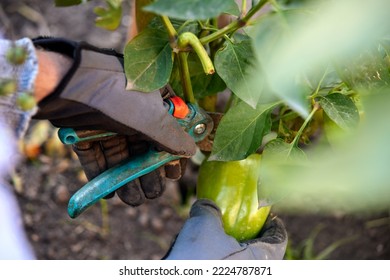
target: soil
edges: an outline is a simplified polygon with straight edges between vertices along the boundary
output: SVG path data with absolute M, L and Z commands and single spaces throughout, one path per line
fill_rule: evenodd
M 194 197 L 197 172 L 197 166 L 190 163 L 183 178 L 177 182 L 167 181 L 167 188 L 162 197 L 135 208 L 125 205 L 116 197 L 97 203 L 76 219 L 71 219 L 67 214 L 67 203 L 70 195 L 87 182 L 78 161 L 69 147 L 52 144 L 57 143 L 52 135 L 49 140 L 39 143 L 40 151 L 22 161 L 14 178 L 15 189 L 23 212 L 23 218 L 28 236 L 38 259 L 161 259 L 168 249 L 173 239 L 183 225 Z M 390 210 L 354 215 L 337 212 L 325 215 L 316 213 L 298 214 L 282 212 L 275 212 L 284 222 L 289 235 L 290 247 L 285 258 L 314 258 L 326 249 L 334 249 L 331 253 L 325 255 L 325 259 L 390 259 Z M 96 0 L 80 6 L 65 8 L 55 8 L 52 0 L 2 0 L 0 5 L 0 33 L 10 38 L 45 36 L 54 36 L 86 41 L 97 46 L 123 50 L 126 39 L 130 17 L 125 14 L 121 28 L 114 32 L 105 31 L 94 27 L 92 8 Z M 32 135 L 36 123 L 34 121 L 26 138 Z M 305 255 L 302 253 L 304 241 L 307 245 Z M 130 11 L 130 4 L 125 1 L 125 7 Z M 51 127 L 45 131 L 51 133 L 55 130 Z M 312 235 L 321 227 L 317 237 Z M 313 242 L 313 250 L 310 250 L 310 242 Z

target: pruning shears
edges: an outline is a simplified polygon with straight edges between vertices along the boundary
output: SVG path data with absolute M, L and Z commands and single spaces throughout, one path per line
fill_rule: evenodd
M 68 205 L 68 213 L 71 218 L 75 218 L 89 207 L 127 183 L 156 169 L 171 161 L 179 159 L 183 156 L 178 155 L 174 155 L 164 151 L 158 151 L 151 146 L 148 151 L 142 155 L 134 157 L 120 164 L 105 171 L 87 183 L 74 194 L 70 199 Z M 204 146 L 203 150 L 207 150 L 210 145 L 207 138 L 214 129 L 214 122 L 212 117 L 196 104 L 190 103 L 186 103 L 179 97 L 175 96 L 169 98 L 164 101 L 169 113 L 174 116 L 177 121 L 184 129 L 200 146 Z M 82 130 L 77 131 L 71 128 L 59 128 L 58 135 L 63 144 L 75 144 L 86 141 L 96 141 L 116 135 L 116 133 L 104 131 Z

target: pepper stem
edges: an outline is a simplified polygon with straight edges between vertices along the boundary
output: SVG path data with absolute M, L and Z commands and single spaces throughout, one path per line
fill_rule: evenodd
M 188 54 L 184 52 L 178 52 L 180 53 L 176 53 L 178 60 L 180 76 L 182 84 L 184 96 L 185 101 L 192 103 L 195 103 L 195 99 L 192 87 L 190 76 L 188 63 L 187 58 Z
M 199 58 L 203 67 L 204 72 L 207 74 L 213 74 L 215 71 L 213 64 L 207 52 L 201 43 L 199 38 L 194 34 L 190 32 L 185 32 L 179 35 L 177 44 L 180 52 L 187 49 L 189 47 L 190 47 L 195 51 Z
M 175 42 L 178 35 L 178 34 L 176 30 L 170 20 L 167 16 L 161 16 L 161 19 L 168 33 L 169 39 L 171 44 L 173 44 Z

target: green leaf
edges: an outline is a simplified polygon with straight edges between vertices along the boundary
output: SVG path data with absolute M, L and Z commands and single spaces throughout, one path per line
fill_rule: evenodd
M 345 56 L 342 60 L 337 60 L 337 64 L 336 64 L 339 75 L 348 86 L 358 91 L 362 88 L 385 87 L 390 86 L 390 77 L 388 61 L 388 49 L 382 41 L 381 47 L 385 49 L 383 51 L 379 51 L 379 47 L 376 43 L 368 48 L 357 54 Z
M 150 12 L 178 19 L 187 20 L 203 20 L 215 17 L 226 11 L 231 11 L 231 9 L 234 4 L 235 0 L 212 0 L 214 1 L 206 0 L 161 0 L 153 3 L 145 7 L 144 10 Z
M 340 93 L 336 93 L 328 95 L 319 97 L 319 103 L 329 118 L 340 127 L 345 130 L 350 130 L 356 127 L 360 119 L 358 110 L 351 98 Z
M 229 7 L 225 8 L 224 13 L 229 14 L 235 16 L 240 16 L 240 8 L 238 6 L 236 1 L 227 1 L 230 5 Z
M 264 158 L 266 158 L 270 156 L 279 158 L 277 159 L 280 160 L 291 160 L 306 159 L 306 154 L 299 148 L 295 146 L 291 143 L 287 143 L 282 140 L 283 139 L 278 138 L 271 141 L 266 144 L 263 152 Z
M 136 90 L 146 92 L 150 92 L 161 88 L 167 84 L 172 70 L 173 65 L 172 50 L 169 44 L 168 37 L 165 31 L 147 28 L 126 45 L 124 54 L 125 64 L 125 72 L 127 79 L 127 90 Z
M 78 5 L 86 2 L 90 0 L 55 0 L 55 6 L 58 7 L 66 7 L 76 5 Z
M 226 85 L 222 79 L 221 79 L 217 73 L 216 73 L 212 75 L 205 75 L 204 72 L 201 75 L 197 76 L 194 80 L 193 85 L 195 97 L 196 99 L 200 99 L 217 94 L 221 92 L 226 89 Z
M 188 62 L 190 74 L 191 82 L 193 89 L 194 94 L 196 99 L 198 100 L 208 96 L 214 95 L 226 89 L 226 85 L 216 72 L 212 75 L 206 75 L 204 72 L 203 67 L 196 53 L 190 53 L 188 56 Z M 176 62 L 174 66 L 173 72 L 171 76 L 170 83 L 176 94 L 183 97 L 183 90 L 180 78 L 179 70 Z
M 255 109 L 261 96 L 261 90 L 255 90 L 251 85 L 250 80 L 247 79 L 253 70 L 253 61 L 256 59 L 253 52 L 251 42 L 250 40 L 245 40 L 238 43 L 234 44 L 229 41 L 226 42 L 225 46 L 216 53 L 214 64 L 217 72 L 224 81 L 229 89 L 233 91 L 235 95 Z
M 262 161 L 265 166 L 274 162 L 304 162 L 308 159 L 304 151 L 297 147 L 292 143 L 287 143 L 280 138 L 276 138 L 267 143 L 264 148 L 263 153 Z M 261 176 L 258 185 L 258 200 L 260 206 L 265 206 L 270 204 L 274 204 L 280 201 L 287 196 L 288 196 L 291 190 L 286 190 L 286 192 L 279 191 L 270 185 L 266 185 L 262 184 Z
M 177 19 L 170 19 L 171 22 L 174 28 L 177 30 L 178 34 L 181 34 L 185 32 L 190 32 L 196 34 L 198 34 L 201 30 L 201 28 L 198 22 L 199 21 L 188 21 Z M 150 22 L 147 27 L 153 29 L 158 29 L 164 31 L 166 30 L 166 28 L 162 21 L 160 17 L 154 17 Z
M 390 2 L 385 0 L 367 1 L 362 1 L 357 5 L 353 5 L 354 1 L 312 1 L 314 6 L 307 6 L 311 13 L 302 13 L 297 9 L 289 11 L 279 11 L 269 16 L 261 17 L 254 28 L 254 39 L 256 43 L 256 50 L 264 70 L 267 74 L 267 79 L 273 92 L 287 101 L 292 108 L 306 117 L 308 112 L 303 99 L 299 99 L 299 91 L 295 89 L 295 77 L 318 65 L 326 65 L 330 62 L 342 60 L 347 56 L 358 54 L 388 33 L 389 25 L 387 12 L 390 6 Z M 339 20 L 347 15 L 349 20 Z M 355 6 L 352 10 L 351 5 Z
M 309 161 L 305 162 L 291 161 L 287 162 L 275 161 L 263 161 L 261 182 L 264 187 L 271 188 L 280 195 L 288 193 L 277 207 L 289 213 L 295 212 L 332 213 L 339 211 L 346 213 L 367 213 L 367 211 L 387 211 L 389 204 L 390 190 L 389 186 L 390 174 L 387 169 L 390 164 L 390 149 L 388 149 L 388 140 L 390 136 L 390 124 L 386 121 L 390 116 L 388 105 L 390 101 L 390 89 L 380 89 L 380 92 L 372 92 L 364 98 L 365 120 L 359 125 L 359 129 L 353 131 L 335 146 L 312 147 L 307 153 Z
M 217 130 L 212 151 L 209 160 L 223 161 L 240 160 L 255 152 L 261 145 L 264 135 L 268 133 L 271 125 L 270 118 L 271 111 L 279 104 L 278 102 L 259 105 L 255 110 L 244 102 L 240 102 L 230 109 L 222 119 Z
M 122 0 L 108 0 L 106 1 L 107 5 L 107 8 L 99 6 L 94 8 L 94 12 L 97 16 L 96 20 L 95 18 L 95 23 L 97 27 L 103 28 L 109 30 L 114 30 L 118 28 L 120 24 L 122 15 Z

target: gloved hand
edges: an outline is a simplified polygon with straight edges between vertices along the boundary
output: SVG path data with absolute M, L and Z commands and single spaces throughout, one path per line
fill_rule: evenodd
M 39 110 L 34 119 L 48 119 L 55 126 L 86 130 L 104 130 L 118 133 L 120 135 L 103 141 L 84 143 L 73 147 L 89 180 L 95 177 L 107 169 L 134 155 L 145 152 L 147 146 L 151 143 L 159 149 L 175 154 L 189 157 L 193 155 L 196 147 L 194 141 L 167 111 L 163 104 L 163 100 L 159 91 L 150 93 L 132 92 L 126 90 L 126 80 L 123 68 L 123 56 L 113 50 L 96 48 L 83 42 L 79 43 L 59 38 L 38 38 L 33 41 L 36 47 L 63 54 L 73 59 L 73 65 L 55 90 L 38 104 Z M 123 201 L 134 206 L 142 204 L 146 198 L 155 198 L 161 195 L 164 189 L 164 176 L 174 179 L 179 178 L 183 170 L 182 161 L 177 161 L 128 184 L 117 191 Z
M 273 219 L 269 218 L 256 239 L 240 242 L 225 233 L 223 228 L 220 209 L 211 200 L 205 199 L 200 199 L 195 202 L 191 209 L 189 218 L 185 223 L 170 250 L 164 258 L 168 260 L 190 259 L 223 260 L 227 259 L 248 260 L 283 259 L 285 253 L 287 242 L 287 233 L 281 220 L 277 218 Z

